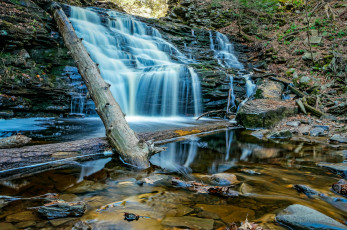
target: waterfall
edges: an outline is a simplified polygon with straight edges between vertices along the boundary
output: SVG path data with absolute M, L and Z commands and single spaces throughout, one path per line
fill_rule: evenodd
M 219 65 L 220 65 L 225 68 L 245 69 L 244 68 L 244 67 L 238 60 L 234 53 L 235 53 L 233 45 L 230 42 L 226 35 L 216 32 L 215 39 L 213 39 L 213 36 L 212 31 L 209 31 L 210 43 L 210 49 L 214 51 L 215 55 L 214 57 L 218 60 Z
M 100 72 L 106 82 L 111 84 L 110 90 L 124 112 L 129 116 L 168 116 L 195 115 L 201 114 L 201 93 L 199 80 L 194 70 L 185 65 L 193 62 L 176 48 L 176 47 L 164 40 L 158 30 L 147 25 L 126 14 L 113 11 L 108 11 L 97 12 L 101 10 L 95 8 L 85 9 L 77 7 L 71 7 L 71 13 L 70 20 L 78 36 L 83 39 L 83 43 L 87 49 L 93 61 L 99 64 Z
M 243 100 L 239 105 L 237 109 L 238 112 L 239 110 L 249 99 L 253 94 L 256 88 L 256 86 L 250 79 L 251 75 L 249 74 L 242 76 L 244 77 L 246 84 L 245 82 L 246 88 L 246 99 Z
M 230 103 L 232 108 L 235 107 L 235 97 L 234 93 L 233 80 L 233 76 L 229 75 L 229 84 L 230 90 L 229 88 L 229 93 L 228 98 L 229 96 L 230 100 L 228 100 L 227 111 L 228 113 L 230 108 Z

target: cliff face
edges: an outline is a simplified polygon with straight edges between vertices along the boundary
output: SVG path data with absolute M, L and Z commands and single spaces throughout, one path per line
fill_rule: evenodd
M 47 1 L 21 0 L 22 1 L 8 0 L 1 2 L 0 11 L 0 117 L 48 116 L 67 115 L 70 111 L 70 106 L 73 102 L 74 95 L 83 87 L 83 83 L 76 88 L 76 78 L 77 72 L 71 73 L 70 69 L 65 66 L 75 66 L 69 55 L 50 15 L 45 11 L 44 6 Z M 210 47 L 210 38 L 209 30 L 194 28 L 180 23 L 176 23 L 171 20 L 164 20 L 137 18 L 157 28 L 163 34 L 164 38 L 176 45 L 186 56 L 191 56 L 199 64 L 192 64 L 200 77 L 202 88 L 204 111 L 222 109 L 226 107 L 230 80 L 228 74 L 234 72 L 220 67 L 214 58 L 214 54 Z M 113 3 L 92 1 L 65 1 L 61 0 L 57 2 L 83 6 L 96 6 L 123 11 Z M 234 90 L 237 100 L 241 101 L 245 95 L 245 82 L 243 78 L 234 78 Z M 247 52 L 246 46 L 236 45 L 235 50 L 239 53 Z
M 61 38 L 56 30 L 50 15 L 32 1 L 28 0 L 20 1 L 2 1 L 0 7 L 0 33 L 1 37 L 0 42 L 0 117 L 23 116 L 51 115 L 69 112 L 70 94 L 72 88 L 69 78 L 62 76 L 66 65 L 73 65 Z

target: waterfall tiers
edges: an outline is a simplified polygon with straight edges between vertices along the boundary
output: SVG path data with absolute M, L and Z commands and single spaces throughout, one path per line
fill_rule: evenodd
M 125 113 L 129 116 L 195 116 L 201 113 L 201 93 L 199 79 L 193 68 L 190 68 L 187 64 L 194 62 L 179 51 L 175 46 L 164 40 L 158 30 L 147 25 L 126 14 L 113 11 L 106 11 L 107 17 L 101 16 L 96 9 L 85 9 L 77 7 L 71 7 L 71 11 L 70 20 L 78 36 L 83 39 L 83 43 L 89 52 L 92 59 L 99 64 L 99 68 L 104 80 L 111 84 L 111 92 Z

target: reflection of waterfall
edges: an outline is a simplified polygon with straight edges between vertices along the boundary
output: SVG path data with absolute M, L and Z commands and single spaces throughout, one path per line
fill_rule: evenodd
M 233 80 L 233 76 L 229 75 L 229 80 L 230 80 L 229 84 L 230 90 L 229 88 L 229 93 L 228 98 L 230 98 L 230 100 L 228 100 L 227 111 L 228 113 L 230 110 L 230 105 L 231 103 L 231 108 L 235 107 L 235 97 L 234 93 Z
M 105 159 L 100 159 L 92 161 L 81 163 L 81 170 L 77 183 L 83 181 L 85 176 L 86 177 L 89 176 L 103 169 L 108 162 L 111 161 L 112 158 L 103 158 Z
M 103 17 L 99 16 L 98 9 L 84 9 L 76 7 L 71 7 L 71 15 L 70 19 L 75 29 L 78 36 L 83 38 L 83 43 L 89 52 L 93 60 L 98 63 L 101 74 L 105 80 L 111 84 L 111 91 L 124 112 L 128 115 L 167 116 L 190 115 L 196 115 L 201 113 L 200 108 L 201 95 L 199 85 L 199 81 L 193 69 L 189 68 L 185 64 L 193 62 L 184 55 L 175 47 L 162 38 L 159 31 L 143 23 L 136 20 L 132 17 L 124 14 L 112 11 L 107 11 L 99 12 Z M 175 63 L 173 59 L 177 60 Z

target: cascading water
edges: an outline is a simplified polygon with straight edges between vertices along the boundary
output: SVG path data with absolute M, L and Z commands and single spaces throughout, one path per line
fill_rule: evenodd
M 219 65 L 220 65 L 225 68 L 229 68 L 244 69 L 244 67 L 238 60 L 234 53 L 235 53 L 233 45 L 230 42 L 226 35 L 216 32 L 215 39 L 213 39 L 213 36 L 212 31 L 209 31 L 210 39 L 210 49 L 214 51 L 215 55 L 214 57 L 218 60 Z
M 237 111 L 248 101 L 249 97 L 251 97 L 255 90 L 256 86 L 251 80 L 251 74 L 243 74 L 244 66 L 238 60 L 234 53 L 234 47 L 226 36 L 216 31 L 215 40 L 213 37 L 212 31 L 209 31 L 210 41 L 210 48 L 215 52 L 215 57 L 218 61 L 219 65 L 225 68 L 234 68 L 239 70 L 238 74 L 244 78 L 246 83 L 246 99 L 241 102 L 238 107 Z M 233 93 L 233 89 L 232 85 L 233 83 L 233 79 L 230 75 L 231 89 L 231 93 Z M 233 100 L 232 98 L 233 94 L 229 96 L 231 96 L 231 101 Z M 227 107 L 229 108 L 229 103 Z
M 235 108 L 235 97 L 233 83 L 233 76 L 229 75 L 229 80 L 230 80 L 229 84 L 230 90 L 229 88 L 229 93 L 228 98 L 230 98 L 230 100 L 228 100 L 227 111 L 228 113 L 230 109 L 230 105 L 232 109 L 234 106 Z
M 164 116 L 197 115 L 201 113 L 201 99 L 200 84 L 195 72 L 185 64 L 193 62 L 171 44 L 164 40 L 158 30 L 136 20 L 131 16 L 113 11 L 105 11 L 99 16 L 97 9 L 85 9 L 77 7 L 71 7 L 71 13 L 70 20 L 78 36 L 83 38 L 83 43 L 89 52 L 92 59 L 99 64 L 99 68 L 104 80 L 111 84 L 111 91 L 124 112 L 129 116 Z

